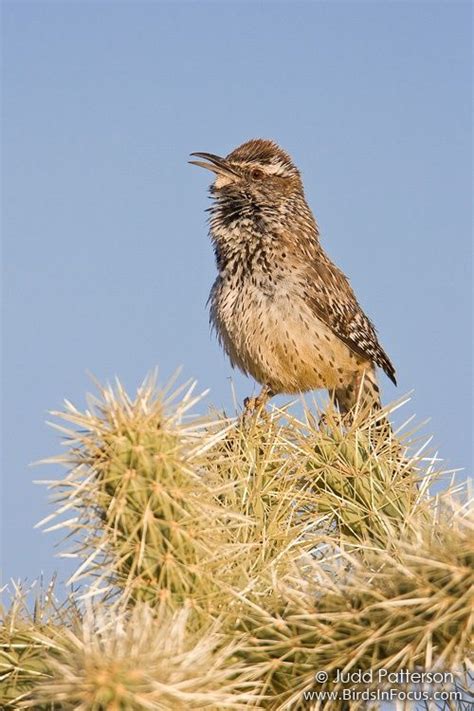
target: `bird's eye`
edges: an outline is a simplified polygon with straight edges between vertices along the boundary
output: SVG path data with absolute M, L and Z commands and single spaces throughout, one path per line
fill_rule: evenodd
M 263 179 L 265 175 L 264 171 L 259 168 L 253 168 L 251 171 L 251 175 L 252 179 L 259 180 Z

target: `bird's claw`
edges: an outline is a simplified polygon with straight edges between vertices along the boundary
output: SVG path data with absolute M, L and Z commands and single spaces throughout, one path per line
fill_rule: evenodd
M 256 398 L 246 397 L 243 402 L 244 408 L 244 415 L 248 415 L 252 414 L 255 409 L 255 402 Z
M 244 418 L 250 417 L 256 413 L 261 414 L 262 416 L 266 415 L 265 406 L 271 394 L 269 390 L 265 388 L 258 396 L 254 397 L 249 397 L 245 398 L 243 403 L 244 407 L 244 411 L 243 414 Z

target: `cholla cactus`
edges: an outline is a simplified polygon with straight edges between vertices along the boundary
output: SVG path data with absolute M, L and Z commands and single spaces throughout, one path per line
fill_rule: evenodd
M 47 652 L 44 663 L 49 669 L 49 678 L 40 682 L 31 696 L 20 707 L 43 706 L 48 703 L 59 704 L 66 711 L 138 711 L 147 709 L 184 711 L 191 708 L 226 709 L 243 709 L 255 702 L 259 686 L 255 679 L 256 673 L 235 656 L 236 642 L 225 640 L 216 623 L 196 633 L 189 630 L 189 608 L 171 613 L 168 606 L 162 605 L 154 610 L 144 603 L 138 603 L 131 611 L 112 609 L 88 609 L 82 621 L 52 643 L 46 636 L 38 635 L 45 648 L 52 647 L 52 652 Z
M 341 690 L 344 684 L 336 683 L 337 671 L 362 670 L 433 669 L 453 671 L 462 680 L 462 670 L 469 667 L 474 618 L 474 582 L 473 519 L 452 510 L 433 526 L 422 526 L 415 539 L 400 539 L 391 551 L 372 546 L 365 554 L 363 564 L 359 555 L 332 548 L 331 553 L 335 560 L 345 564 L 346 575 L 335 577 L 321 561 L 314 561 L 307 567 L 303 578 L 280 582 L 271 600 L 264 601 L 248 599 L 246 610 L 241 611 L 242 629 L 252 637 L 243 645 L 242 654 L 250 663 L 266 669 L 265 686 L 272 689 L 271 709 L 306 708 L 311 692 Z M 327 675 L 326 683 L 317 683 L 314 673 L 322 669 Z M 378 688 L 378 675 L 374 674 L 374 684 L 366 683 L 366 688 Z M 353 708 L 365 708 L 364 704 L 353 703 Z M 327 708 L 340 708 L 335 703 Z
M 335 690 L 335 671 L 357 668 L 441 668 L 461 671 L 468 657 L 473 605 L 472 538 L 464 492 L 450 488 L 432 498 L 428 490 L 441 474 L 434 470 L 435 460 L 425 459 L 399 434 L 391 436 L 375 421 L 391 411 L 358 418 L 347 429 L 330 406 L 321 428 L 310 408 L 303 407 L 303 419 L 292 416 L 288 408 L 272 408 L 265 416 L 231 420 L 220 415 L 190 419 L 188 412 L 197 401 L 191 386 L 159 393 L 153 378 L 146 380 L 133 399 L 120 386 L 103 388 L 84 413 L 67 402 L 59 430 L 66 435 L 67 453 L 52 460 L 69 468 L 65 478 L 49 483 L 57 508 L 46 521 L 53 528 L 65 527 L 80 563 L 71 580 L 84 583 L 77 598 L 86 613 L 40 621 L 19 614 L 15 602 L 3 627 L 2 661 L 6 686 L 0 687 L 0 704 L 6 708 L 65 709 L 154 709 L 199 708 L 339 709 L 338 702 L 307 701 L 303 695 L 315 690 L 314 673 L 323 668 Z
M 54 413 L 70 425 L 59 428 L 66 438 L 69 449 L 65 455 L 49 460 L 67 466 L 70 470 L 66 479 L 47 483 L 56 493 L 57 511 L 42 523 L 59 516 L 62 520 L 51 528 L 67 528 L 80 543 L 71 553 L 83 561 L 70 582 L 93 577 L 92 592 L 108 593 L 111 589 L 125 591 L 130 597 L 156 602 L 165 599 L 178 606 L 187 601 L 200 608 L 215 591 L 212 578 L 219 563 L 219 546 L 224 544 L 228 529 L 233 525 L 232 512 L 218 510 L 200 472 L 203 465 L 203 454 L 213 443 L 215 436 L 210 432 L 204 444 L 200 436 L 204 422 L 185 423 L 186 412 L 201 398 L 192 396 L 194 385 L 188 385 L 172 393 L 157 393 L 153 378 L 148 378 L 139 390 L 135 399 L 130 399 L 119 382 L 116 388 L 101 388 L 101 399 L 91 399 L 89 409 L 82 414 L 68 401 L 64 413 Z M 184 389 L 184 395 L 173 409 L 172 403 Z M 64 518 L 71 510 L 76 514 L 72 518 Z
M 15 584 L 10 606 L 6 609 L 0 608 L 2 624 L 0 628 L 0 709 L 18 709 L 22 702 L 29 697 L 32 689 L 49 678 L 50 670 L 46 659 L 54 656 L 56 645 L 54 640 L 66 634 L 66 630 L 76 623 L 80 619 L 78 611 L 73 601 L 69 600 L 61 606 L 57 603 L 54 593 L 54 581 L 45 590 L 42 586 L 38 591 L 36 582 L 29 590 Z M 44 706 L 39 704 L 36 709 L 52 709 L 51 703 Z M 29 607 L 33 594 L 35 600 L 33 612 Z M 27 701 L 27 707 L 32 707 Z
M 381 430 L 377 424 L 401 405 L 402 401 L 368 417 L 360 410 L 349 427 L 342 427 L 337 412 L 330 406 L 324 415 L 325 424 L 321 429 L 316 426 L 314 415 L 305 408 L 305 421 L 292 420 L 289 434 L 285 433 L 287 449 L 294 452 L 295 468 L 307 481 L 305 504 L 314 515 L 325 516 L 325 529 L 340 535 L 344 544 L 379 544 L 388 546 L 404 532 L 416 531 L 422 520 L 428 520 L 433 503 L 426 494 L 429 483 L 438 477 L 431 462 L 420 458 L 425 445 L 412 452 L 407 433 L 395 435 L 388 429 Z

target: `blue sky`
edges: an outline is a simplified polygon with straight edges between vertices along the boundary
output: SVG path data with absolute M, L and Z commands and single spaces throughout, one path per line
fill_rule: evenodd
M 208 174 L 186 164 L 190 151 L 226 153 L 249 137 L 272 137 L 291 153 L 303 174 L 307 197 L 321 226 L 324 247 L 349 277 L 362 305 L 378 327 L 381 341 L 397 368 L 399 388 L 382 379 L 386 403 L 413 389 L 416 393 L 404 413 L 431 420 L 426 430 L 449 467 L 471 466 L 471 423 L 470 4 L 453 2 L 192 2 L 3 2 L 3 282 L 4 286 L 3 361 L 3 577 L 34 578 L 43 570 L 47 578 L 56 568 L 64 579 L 71 564 L 53 558 L 57 539 L 32 528 L 49 510 L 45 491 L 31 480 L 58 476 L 55 467 L 30 468 L 29 463 L 60 451 L 58 435 L 46 427 L 47 410 L 60 408 L 63 397 L 83 406 L 85 392 L 93 389 L 87 370 L 103 381 L 118 375 L 130 390 L 158 363 L 163 382 L 181 363 L 184 377 L 196 377 L 202 388 L 212 388 L 208 401 L 231 410 L 231 375 L 240 399 L 252 393 L 253 383 L 234 372 L 209 332 L 205 303 L 215 272 L 206 224 Z

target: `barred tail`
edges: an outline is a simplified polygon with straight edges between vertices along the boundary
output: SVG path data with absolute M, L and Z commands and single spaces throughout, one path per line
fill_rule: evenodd
M 347 425 L 351 426 L 357 412 L 365 413 L 369 416 L 382 408 L 378 384 L 374 366 L 369 366 L 366 371 L 356 375 L 352 383 L 345 387 L 332 391 L 332 395 L 337 406 Z M 385 414 L 381 414 L 375 420 L 373 427 L 375 447 L 383 442 L 385 447 L 389 444 L 397 460 L 404 460 L 406 456 L 406 449 L 400 443 L 394 434 L 389 418 Z
M 342 415 L 346 415 L 352 411 L 357 406 L 364 410 L 377 410 L 381 408 L 380 394 L 375 371 L 375 367 L 371 366 L 361 373 L 357 374 L 349 385 L 343 388 L 334 389 L 333 393 L 335 401 Z

